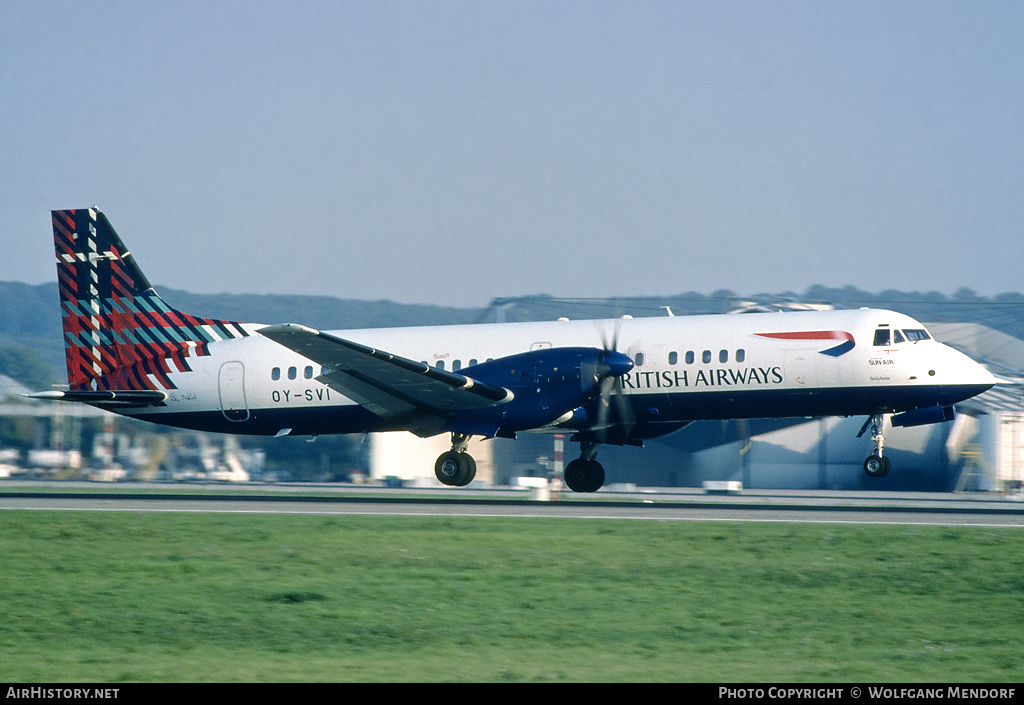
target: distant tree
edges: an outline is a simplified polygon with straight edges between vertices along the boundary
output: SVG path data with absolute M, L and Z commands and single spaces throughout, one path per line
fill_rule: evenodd
M 37 436 L 36 419 L 28 416 L 2 416 L 0 420 L 0 446 L 25 451 L 30 450 L 34 448 Z
M 58 375 L 54 370 L 36 350 L 25 346 L 8 346 L 0 348 L 0 373 L 10 377 L 32 389 L 43 391 L 60 381 Z
M 1003 293 L 995 296 L 995 301 L 1001 304 L 1005 304 L 1024 305 L 1024 295 L 1017 293 Z
M 973 290 L 969 288 L 958 288 L 951 299 L 958 302 L 979 302 L 986 300 L 982 297 L 981 297 Z

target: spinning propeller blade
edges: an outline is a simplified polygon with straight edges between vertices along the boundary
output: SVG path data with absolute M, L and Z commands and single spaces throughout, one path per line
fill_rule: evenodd
M 618 425 L 622 430 L 624 439 L 628 437 L 632 429 L 635 419 L 632 407 L 625 395 L 622 384 L 622 376 L 634 368 L 634 363 L 628 356 L 618 350 L 618 345 L 622 319 L 617 319 L 610 342 L 606 331 L 602 331 L 602 347 L 604 354 L 598 370 L 599 382 L 598 416 L 595 431 L 599 442 L 603 443 L 608 440 L 610 430 Z M 611 421 L 610 416 L 613 400 L 616 406 L 617 418 Z

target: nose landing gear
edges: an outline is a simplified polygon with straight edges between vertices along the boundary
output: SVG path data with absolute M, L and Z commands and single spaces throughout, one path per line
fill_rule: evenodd
M 883 456 L 884 436 L 883 432 L 884 414 L 872 414 L 865 423 L 858 434 L 858 438 L 862 436 L 870 424 L 872 440 L 874 444 L 874 452 L 864 460 L 864 471 L 870 476 L 880 478 L 889 474 L 891 467 L 890 459 Z

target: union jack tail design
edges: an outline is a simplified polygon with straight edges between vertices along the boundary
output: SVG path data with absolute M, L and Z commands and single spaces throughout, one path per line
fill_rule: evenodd
M 208 344 L 218 340 L 246 337 L 250 334 L 240 323 L 195 317 L 169 307 L 155 291 L 122 242 L 104 214 L 95 209 L 52 211 L 52 218 L 63 324 L 68 379 L 71 391 L 165 390 L 176 388 L 169 376 L 172 371 L 190 372 L 189 358 L 209 355 Z

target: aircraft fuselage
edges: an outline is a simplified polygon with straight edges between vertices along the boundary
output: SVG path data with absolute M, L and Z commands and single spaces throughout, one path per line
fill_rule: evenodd
M 991 387 L 992 377 L 968 357 L 923 335 L 924 326 L 908 316 L 886 310 L 863 310 L 494 324 L 330 331 L 334 335 L 472 377 L 475 364 L 527 351 L 576 346 L 599 347 L 615 334 L 618 349 L 634 360 L 636 366 L 621 377 L 621 390 L 632 408 L 640 434 L 646 425 L 657 436 L 657 429 L 691 420 L 892 413 L 927 406 L 949 406 Z M 260 335 L 209 343 L 209 356 L 191 360 L 191 371 L 171 371 L 165 406 L 125 410 L 129 415 L 159 423 L 230 433 L 274 435 L 286 430 L 295 435 L 367 432 L 400 429 L 319 380 L 321 365 Z M 888 340 L 875 345 L 877 331 L 889 331 Z M 560 426 L 574 428 L 570 418 Z

